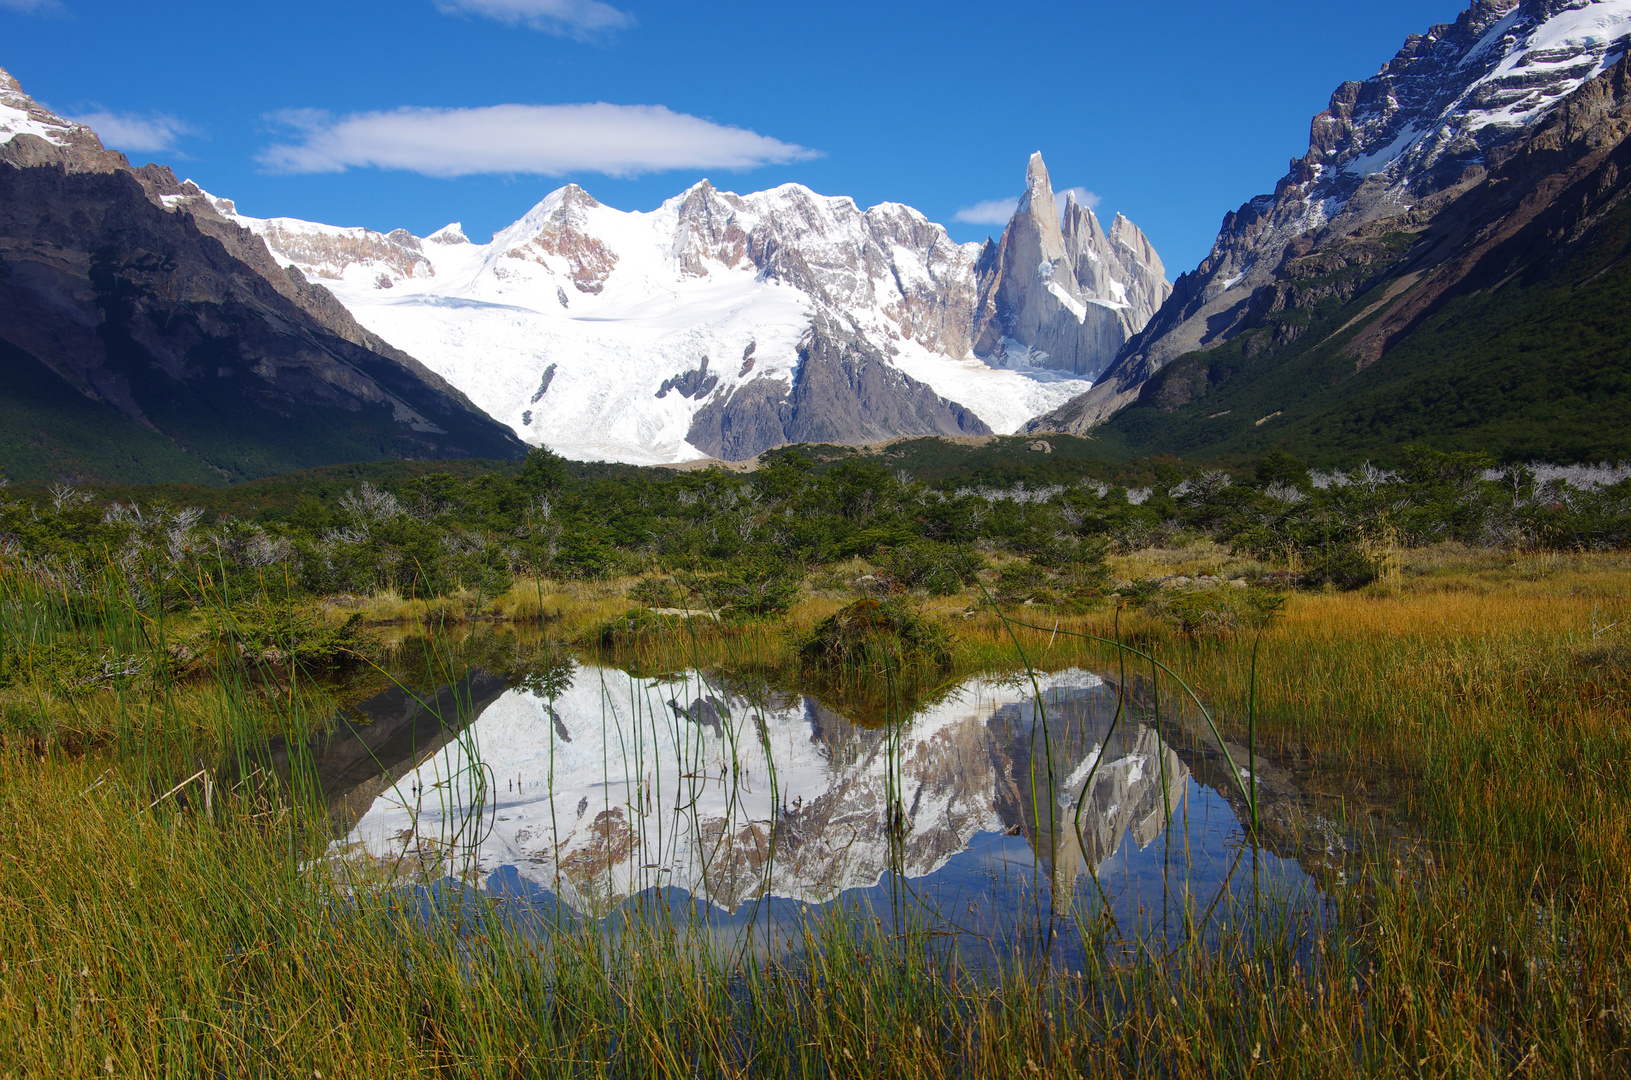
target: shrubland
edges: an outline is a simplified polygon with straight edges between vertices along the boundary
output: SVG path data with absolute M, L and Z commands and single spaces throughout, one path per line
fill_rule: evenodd
M 57 486 L 44 494 L 0 497 L 0 554 L 72 592 L 106 566 L 116 569 L 143 611 L 198 610 L 208 597 L 393 597 L 404 604 L 437 605 L 442 617 L 476 617 L 521 581 L 642 581 L 631 599 L 653 608 L 702 607 L 743 616 L 773 616 L 788 609 L 805 585 L 856 559 L 882 590 L 946 597 L 980 584 L 998 600 L 1085 611 L 1115 587 L 1106 557 L 1209 542 L 1280 573 L 1276 584 L 1346 590 L 1387 577 L 1395 552 L 1445 542 L 1502 550 L 1594 550 L 1618 548 L 1631 539 L 1631 476 L 1618 469 L 1495 468 L 1484 456 L 1414 447 L 1392 471 L 1368 467 L 1322 475 L 1278 451 L 1235 471 L 1158 462 L 1134 469 L 1144 484 L 1083 477 L 1038 486 L 1019 481 L 1004 487 L 947 480 L 931 487 L 864 455 L 822 462 L 794 448 L 771 455 L 755 473 L 625 469 L 575 478 L 561 459 L 537 449 L 519 469 L 491 473 L 421 472 L 378 484 L 366 481 L 229 512 Z
M 631 471 L 580 476 L 542 452 L 510 472 L 412 473 L 226 513 L 124 492 L 9 493 L 0 518 L 0 1075 L 943 1076 L 963 1075 L 1606 1076 L 1626 1073 L 1631 980 L 1631 555 L 1631 482 L 1613 470 L 1494 469 L 1485 459 L 1415 450 L 1393 469 L 1320 475 L 1279 454 L 1230 471 L 1147 462 L 1129 476 L 1055 477 L 1048 484 L 922 484 L 872 459 L 782 452 L 754 473 Z M 948 958 L 933 926 L 892 926 L 833 912 L 785 957 L 757 962 L 682 921 L 651 920 L 620 936 L 571 918 L 543 932 L 474 891 L 365 889 L 322 856 L 333 834 L 319 806 L 258 768 L 268 742 L 299 747 L 358 699 L 397 682 L 432 689 L 475 667 L 548 690 L 569 644 L 629 670 L 733 669 L 798 686 L 872 722 L 893 722 L 969 671 L 1080 665 L 1128 682 L 1156 659 L 1206 700 L 1224 733 L 1292 774 L 1315 811 L 1364 840 L 1345 853 L 1309 846 L 1328 905 L 1319 918 L 1167 952 L 1108 939 L 1104 924 L 1080 926 L 1089 959 L 1079 971 L 1016 955 L 985 969 Z

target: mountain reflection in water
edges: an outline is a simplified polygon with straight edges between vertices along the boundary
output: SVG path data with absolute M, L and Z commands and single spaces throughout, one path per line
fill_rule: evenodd
M 1014 890 L 992 889 L 999 877 L 1023 882 L 1056 915 L 1094 885 L 1089 875 L 1117 875 L 1117 907 L 1132 909 L 1169 900 L 1172 843 L 1184 852 L 1178 892 L 1221 887 L 1241 849 L 1240 830 L 1227 801 L 1194 779 L 1183 758 L 1125 710 L 1117 722 L 1117 694 L 1098 676 L 1078 669 L 1020 678 L 971 678 L 899 725 L 860 727 L 809 696 L 751 690 L 703 672 L 644 679 L 616 669 L 584 666 L 552 700 L 522 688 L 498 692 L 477 677 L 459 696 L 467 723 L 430 730 L 437 707 L 405 712 L 401 701 L 383 702 L 398 729 L 420 727 L 407 760 L 378 760 L 367 783 L 354 783 L 361 768 L 328 769 L 330 806 L 344 832 L 335 854 L 367 860 L 405 880 L 504 881 L 506 890 L 556 897 L 578 912 L 600 914 L 649 889 L 677 890 L 728 916 L 765 899 L 820 904 L 904 883 L 916 897 L 958 906 L 960 917 L 979 916 L 979 905 L 1015 904 Z M 1307 882 L 1295 863 L 1258 852 L 1280 883 L 1298 890 Z M 1173 824 L 1162 860 L 1142 854 Z M 375 744 L 406 741 L 382 731 Z

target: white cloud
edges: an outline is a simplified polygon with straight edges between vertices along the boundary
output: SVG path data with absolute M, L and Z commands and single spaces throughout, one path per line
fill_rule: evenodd
M 447 177 L 481 174 L 530 174 L 553 176 L 590 172 L 620 177 L 677 169 L 739 170 L 812 158 L 819 153 L 741 128 L 727 126 L 658 106 L 631 106 L 597 103 L 537 106 L 512 104 L 468 109 L 409 108 L 336 117 L 319 111 L 285 112 L 272 118 L 299 131 L 298 140 L 268 147 L 257 159 L 270 170 L 285 173 L 323 173 L 370 166 Z
M 57 0 L 0 0 L 0 10 L 14 11 L 25 14 L 67 14 L 67 9 Z
M 1058 191 L 1054 195 L 1062 213 L 1067 195 L 1074 195 L 1077 203 L 1087 209 L 1094 210 L 1099 206 L 1102 200 L 1101 196 L 1083 187 L 1078 186 Z
M 1015 198 L 985 200 L 960 209 L 953 215 L 953 220 L 964 223 L 979 225 L 1006 225 L 1017 208 L 1019 199 Z M 1083 187 L 1073 187 L 1055 192 L 1056 203 L 1062 219 L 1067 195 L 1074 195 L 1077 203 L 1089 209 L 1096 209 L 1102 200 L 1099 195 Z
M 1018 198 L 1009 198 L 982 201 L 960 209 L 953 216 L 954 220 L 963 223 L 981 225 L 1004 225 L 1010 220 L 1018 205 Z
M 632 16 L 599 0 L 436 0 L 437 9 L 448 14 L 470 14 L 490 18 L 513 25 L 523 25 L 556 35 L 586 38 L 633 26 L 636 22 Z
M 193 130 L 188 124 L 172 116 L 156 113 L 145 115 L 96 111 L 67 117 L 92 129 L 106 146 L 130 153 L 153 153 L 174 151 L 179 139 Z

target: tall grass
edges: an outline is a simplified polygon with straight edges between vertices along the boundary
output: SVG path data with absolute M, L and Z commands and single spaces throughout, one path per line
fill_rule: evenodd
M 533 911 L 449 884 L 416 890 L 364 888 L 325 852 L 331 835 L 315 801 L 248 777 L 268 735 L 297 740 L 328 722 L 340 692 L 298 670 L 251 660 L 185 680 L 164 667 L 173 619 L 132 602 L 129 582 L 109 573 L 87 590 L 52 589 L 28 575 L 0 574 L 0 664 L 11 665 L 0 763 L 0 1075 L 903 1076 L 1005 1075 L 1578 1076 L 1626 1074 L 1631 963 L 1631 685 L 1625 662 L 1626 568 L 1589 559 L 1498 566 L 1443 558 L 1385 592 L 1297 596 L 1261 638 L 1188 642 L 1159 620 L 1134 614 L 1004 622 L 993 613 L 953 621 L 959 671 L 1026 659 L 1039 668 L 1084 663 L 1118 673 L 1119 639 L 1200 689 L 1225 741 L 1245 739 L 1303 783 L 1320 809 L 1372 817 L 1386 844 L 1352 856 L 1330 883 L 1331 921 L 1194 938 L 1171 954 L 1113 946 L 1102 924 L 1078 927 L 1090 947 L 1079 971 L 1024 953 L 972 966 L 924 925 L 834 909 L 803 924 L 791 949 L 759 960 L 677 914 L 607 923 Z M 635 649 L 652 671 L 729 664 L 774 668 L 791 654 L 788 635 L 774 624 L 687 625 Z M 202 761 L 218 784 L 206 809 L 198 784 L 159 799 Z M 129 677 L 86 666 L 109 657 L 144 657 L 154 666 Z M 449 638 L 428 655 L 429 675 L 467 663 Z

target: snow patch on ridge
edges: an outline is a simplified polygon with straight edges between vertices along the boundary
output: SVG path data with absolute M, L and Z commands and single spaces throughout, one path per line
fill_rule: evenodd
M 1520 130 L 1535 123 L 1560 101 L 1620 60 L 1631 32 L 1631 0 L 1552 0 L 1552 4 L 1522 3 L 1488 28 L 1451 70 L 1484 69 L 1438 111 L 1415 116 L 1384 145 L 1368 149 L 1356 145 L 1357 155 L 1342 164 L 1340 172 L 1362 177 L 1376 174 L 1413 172 L 1429 167 L 1445 152 L 1487 129 Z M 1548 7 L 1561 8 L 1548 17 L 1536 18 Z M 1386 110 L 1398 109 L 1398 99 L 1389 97 Z
M 0 143 L 9 142 L 18 135 L 27 134 L 37 136 L 57 146 L 65 146 L 76 136 L 94 136 L 86 126 L 59 117 L 44 109 L 28 97 L 14 77 L 0 68 Z

